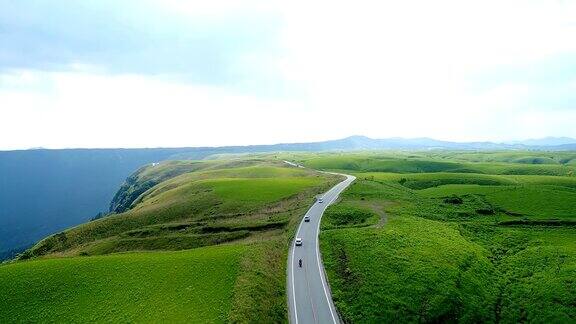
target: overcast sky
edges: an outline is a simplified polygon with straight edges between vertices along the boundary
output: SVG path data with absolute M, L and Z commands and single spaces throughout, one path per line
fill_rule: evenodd
M 356 135 L 375 137 L 430 137 L 454 141 L 485 140 L 499 141 L 550 136 L 576 136 L 576 1 L 440 1 L 254 1 L 96 0 L 92 1 L 36 0 L 0 0 L 0 149 L 96 147 L 160 147 L 259 144 L 324 140 Z

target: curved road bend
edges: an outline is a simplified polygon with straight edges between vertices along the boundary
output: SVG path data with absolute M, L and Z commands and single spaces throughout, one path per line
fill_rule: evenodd
M 288 278 L 287 282 L 289 314 L 290 322 L 296 324 L 321 323 L 339 323 L 340 321 L 333 303 L 330 291 L 319 251 L 318 238 L 321 218 L 326 208 L 337 199 L 338 195 L 354 181 L 356 177 L 342 174 L 347 178 L 333 187 L 327 192 L 320 196 L 324 203 L 315 202 L 305 215 L 310 217 L 310 222 L 305 222 L 302 218 L 296 233 L 296 237 L 302 238 L 303 245 L 295 247 L 293 240 L 288 256 Z M 299 259 L 302 259 L 302 268 L 299 267 Z

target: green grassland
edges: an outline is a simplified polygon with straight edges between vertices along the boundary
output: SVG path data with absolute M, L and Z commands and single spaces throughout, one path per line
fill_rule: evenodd
M 128 253 L 105 256 L 74 258 L 57 258 L 14 263 L 0 267 L 0 322 L 129 322 L 224 322 L 232 308 L 235 284 L 241 268 L 241 260 L 247 249 L 244 245 L 227 245 L 215 247 L 208 247 L 178 252 Z
M 322 224 L 321 249 L 336 305 L 344 320 L 351 322 L 416 322 L 567 323 L 576 321 L 576 183 L 570 164 L 573 153 L 495 152 L 482 153 L 440 152 L 399 152 L 396 158 L 388 153 L 351 153 L 349 158 L 343 153 L 294 156 L 302 163 L 322 169 L 339 170 L 357 175 L 357 180 L 342 196 L 340 201 L 328 209 Z M 544 166 L 541 160 L 529 162 L 544 155 L 548 157 Z
M 311 168 L 355 172 L 381 172 L 404 173 L 433 173 L 440 172 L 463 173 L 490 174 L 521 175 L 546 175 L 559 176 L 573 174 L 576 169 L 570 156 L 566 153 L 555 153 L 556 163 L 538 163 L 538 161 L 511 161 L 497 157 L 505 153 L 500 152 L 488 153 L 476 153 L 476 156 L 483 154 L 495 157 L 492 159 L 466 158 L 471 153 L 433 152 L 389 152 L 385 153 L 379 152 L 339 153 L 323 154 L 291 154 L 284 155 Z M 516 156 L 536 154 L 533 152 L 515 152 Z
M 354 322 L 410 322 L 414 321 L 433 322 L 441 322 L 459 320 L 465 322 L 481 322 L 491 320 L 493 312 L 491 308 L 497 292 L 495 288 L 487 284 L 492 278 L 492 267 L 487 258 L 487 253 L 478 246 L 469 242 L 459 234 L 458 230 L 435 221 L 411 217 L 389 219 L 387 225 L 381 229 L 368 227 L 363 229 L 331 230 L 324 232 L 321 239 L 323 255 L 337 307 L 346 320 Z
M 286 153 L 263 155 L 219 155 L 203 161 L 170 161 L 138 169 L 120 189 L 110 204 L 115 213 L 45 238 L 13 262 L 0 266 L 0 322 L 240 322 L 287 322 L 285 280 L 288 245 L 298 223 L 315 196 L 335 184 L 341 178 L 287 165 L 281 160 L 296 161 L 312 168 L 337 171 L 357 175 L 357 179 L 327 211 L 322 223 L 321 250 L 336 305 L 345 322 L 413 322 L 564 323 L 576 321 L 576 184 L 574 152 L 462 152 L 428 151 L 422 152 Z
M 235 163 L 229 161 L 219 162 L 208 161 L 206 166 L 199 168 L 199 162 L 171 162 L 179 171 L 191 166 L 193 171 L 166 177 L 165 169 L 171 169 L 160 164 L 161 172 L 140 170 L 140 176 L 146 176 L 145 181 L 150 181 L 149 174 L 160 174 L 161 182 L 134 198 L 125 212 L 111 215 L 46 238 L 28 251 L 25 257 L 35 257 L 52 254 L 65 255 L 95 255 L 116 252 L 146 250 L 167 250 L 184 249 L 227 242 L 265 234 L 272 230 L 285 231 L 295 215 L 295 211 L 308 205 L 312 196 L 337 180 L 312 171 L 285 166 L 280 163 L 258 160 L 241 160 Z
M 270 156 L 251 156 L 203 161 L 171 161 L 144 167 L 128 178 L 112 202 L 114 214 L 83 224 L 46 238 L 20 256 L 20 260 L 0 267 L 0 322 L 58 321 L 72 322 L 285 322 L 287 317 L 285 283 L 286 262 L 288 245 L 300 218 L 312 202 L 315 195 L 324 191 L 339 181 L 339 177 L 290 166 Z
M 559 219 L 576 220 L 576 190 L 544 186 L 506 186 L 502 187 L 471 185 L 447 185 L 441 187 L 426 189 L 420 194 L 430 197 L 442 197 L 463 195 L 470 194 L 479 196 L 486 200 L 497 211 L 503 211 L 515 218 L 519 216 L 532 219 L 536 218 L 543 219 Z
M 576 161 L 576 153 L 572 152 L 537 152 L 533 151 L 529 152 L 519 151 L 500 151 L 496 152 L 470 152 L 450 153 L 444 156 L 447 158 L 461 161 L 482 162 L 503 162 L 512 163 L 535 164 L 570 164 Z

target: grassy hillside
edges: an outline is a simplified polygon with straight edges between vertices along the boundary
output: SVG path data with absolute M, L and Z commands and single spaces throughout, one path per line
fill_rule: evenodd
M 534 152 L 514 152 L 515 159 L 500 158 L 503 152 L 488 153 L 476 153 L 471 157 L 466 153 L 458 153 L 441 151 L 433 152 L 372 152 L 319 154 L 313 155 L 299 154 L 285 154 L 309 167 L 317 169 L 337 170 L 353 172 L 381 172 L 404 173 L 433 173 L 440 172 L 513 175 L 544 175 L 561 176 L 573 174 L 576 169 L 571 162 L 574 154 L 566 153 L 554 153 L 546 152 L 547 156 L 552 155 L 553 163 L 538 163 L 541 161 L 517 160 L 522 156 L 532 156 Z M 485 158 L 478 158 L 483 154 Z
M 181 151 L 180 149 L 89 149 L 0 151 L 0 261 L 13 255 L 10 251 L 21 252 L 49 234 L 86 222 L 100 212 L 105 212 L 115 192 L 127 176 L 143 165 L 163 160 Z
M 165 162 L 138 170 L 120 189 L 116 206 L 123 206 L 124 211 L 69 229 L 46 238 L 22 255 L 20 261 L 0 267 L 0 319 L 35 320 L 118 322 L 281 322 L 286 321 L 285 269 L 288 244 L 296 225 L 317 194 L 326 190 L 338 181 L 338 177 L 293 167 L 268 157 L 237 157 L 226 160 Z M 165 251 L 188 250 L 180 252 Z
M 326 154 L 299 158 L 306 164 L 328 169 L 348 169 L 359 178 L 344 194 L 339 203 L 329 208 L 322 224 L 321 249 L 337 307 L 345 320 L 352 322 L 494 322 L 498 323 L 541 322 L 567 323 L 576 321 L 575 301 L 576 293 L 576 178 L 564 171 L 572 169 L 561 163 L 552 164 L 541 170 L 541 164 L 524 165 L 532 153 L 519 154 L 475 153 L 472 157 L 465 153 L 426 152 L 400 155 L 396 158 L 372 153 L 354 153 L 348 160 L 346 154 Z M 567 153 L 547 153 L 552 161 L 560 161 Z M 555 177 L 542 170 L 555 170 Z M 345 161 L 356 161 L 357 165 L 347 165 Z M 505 159 L 513 158 L 514 162 L 501 162 Z
M 0 321 L 48 320 L 114 322 L 286 322 L 285 282 L 287 250 L 296 225 L 316 195 L 336 183 L 339 178 L 284 164 L 281 159 L 293 160 L 318 169 L 338 170 L 357 175 L 357 180 L 327 212 L 322 223 L 321 248 L 335 303 L 342 317 L 349 322 L 422 322 L 563 323 L 576 321 L 576 184 L 572 152 L 494 152 L 480 153 L 435 151 L 425 152 L 288 153 L 271 156 L 222 156 L 206 161 L 170 161 L 140 169 L 129 178 L 116 195 L 111 207 L 116 213 L 45 238 L 22 256 L 23 261 L 0 266 Z
M 135 198 L 126 212 L 109 216 L 48 237 L 29 250 L 24 257 L 35 257 L 52 254 L 65 255 L 95 255 L 126 251 L 149 250 L 173 250 L 190 248 L 269 235 L 273 231 L 285 232 L 295 215 L 295 211 L 308 205 L 312 196 L 335 181 L 312 171 L 289 167 L 278 162 L 254 159 L 252 160 L 195 162 L 191 161 L 163 163 L 138 172 L 145 182 L 153 181 L 158 183 Z M 172 177 L 166 177 L 167 170 L 172 173 Z M 189 167 L 190 172 L 179 172 Z
M 523 219 L 561 219 L 572 220 L 576 222 L 576 190 L 555 187 L 531 185 L 532 186 L 507 186 L 503 187 L 468 185 L 448 185 L 440 187 L 427 189 L 420 193 L 425 196 L 439 198 L 452 196 L 473 195 L 481 197 L 496 211 L 507 213 L 510 219 L 518 219 L 521 215 Z
M 0 322 L 48 322 L 52 321 L 65 322 L 158 322 L 162 321 L 191 322 L 225 322 L 232 306 L 236 279 L 240 270 L 242 257 L 246 252 L 247 247 L 242 245 L 227 245 L 216 247 L 209 247 L 179 252 L 131 253 L 94 257 L 49 259 L 15 263 L 0 267 Z
M 438 222 L 419 218 L 406 217 L 389 219 L 385 228 L 355 228 L 344 230 L 328 230 L 321 237 L 323 255 L 332 287 L 336 305 L 345 319 L 355 322 L 442 322 L 458 320 L 464 322 L 483 322 L 493 320 L 492 306 L 497 295 L 497 289 L 488 284 L 493 278 L 491 265 L 487 258 L 487 253 L 477 245 L 469 242 L 459 234 L 458 230 Z

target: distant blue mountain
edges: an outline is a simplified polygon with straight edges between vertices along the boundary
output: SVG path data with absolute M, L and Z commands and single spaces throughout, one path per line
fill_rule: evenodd
M 557 146 L 571 144 L 576 144 L 576 139 L 567 137 L 547 137 L 539 139 L 531 139 L 519 141 L 509 142 L 509 144 L 518 144 L 528 146 Z

